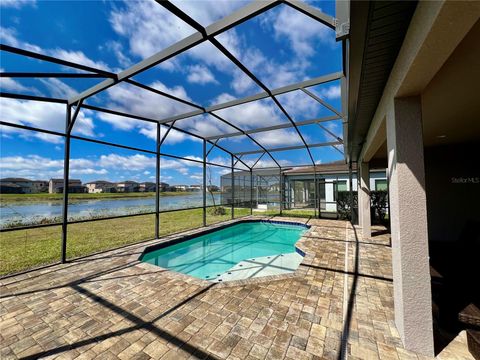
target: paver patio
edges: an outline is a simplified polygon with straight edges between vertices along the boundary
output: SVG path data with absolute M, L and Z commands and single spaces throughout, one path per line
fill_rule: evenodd
M 384 233 L 363 241 L 360 234 L 346 221 L 293 219 L 311 224 L 312 228 L 297 245 L 308 254 L 296 274 L 273 279 L 254 280 L 249 283 L 213 284 L 136 261 L 143 249 L 154 242 L 139 244 L 1 280 L 1 358 L 121 359 L 173 359 L 202 358 L 225 359 L 339 359 L 343 338 L 347 357 L 351 359 L 419 359 L 423 358 L 403 349 L 393 318 L 393 292 L 388 234 Z M 469 358 L 457 352 L 458 359 Z

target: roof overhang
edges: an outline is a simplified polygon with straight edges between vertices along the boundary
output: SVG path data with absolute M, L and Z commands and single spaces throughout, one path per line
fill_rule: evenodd
M 404 39 L 407 30 L 416 7 L 418 1 L 351 1 L 350 21 L 348 101 L 348 110 L 349 118 L 347 130 L 347 143 L 345 147 L 347 161 L 357 161 L 376 109 Z

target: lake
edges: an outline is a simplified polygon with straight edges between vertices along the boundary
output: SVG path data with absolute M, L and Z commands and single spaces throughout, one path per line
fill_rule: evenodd
M 74 219 L 81 219 L 100 216 L 104 217 L 149 212 L 155 211 L 155 197 L 147 198 L 102 199 L 78 200 L 74 200 L 69 203 L 68 214 L 69 218 Z M 24 202 L 1 204 L 0 209 L 0 226 L 16 221 L 30 222 L 46 218 L 54 218 L 62 216 L 62 201 L 36 201 L 34 202 Z M 168 210 L 192 207 L 198 207 L 203 205 L 203 201 L 202 192 L 183 195 L 169 196 L 160 196 L 160 210 Z M 213 205 L 212 196 L 207 193 L 207 205 Z M 215 203 L 219 205 L 221 194 L 215 194 Z

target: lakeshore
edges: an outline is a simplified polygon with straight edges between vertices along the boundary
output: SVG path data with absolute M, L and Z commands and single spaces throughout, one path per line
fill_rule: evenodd
M 144 213 L 149 213 L 155 211 L 155 193 L 136 193 L 114 194 L 107 193 L 105 194 L 72 194 L 75 198 L 69 198 L 68 217 L 70 221 L 97 218 Z M 0 202 L 0 227 L 5 228 L 39 224 L 61 222 L 62 210 L 62 200 L 55 197 L 52 201 L 47 195 L 58 195 L 54 194 L 26 194 L 21 196 L 27 196 L 22 201 Z M 199 192 L 176 192 L 172 193 L 161 193 L 160 206 L 161 211 L 199 207 L 203 205 L 203 194 Z M 213 194 L 214 202 L 210 193 L 207 197 L 207 205 L 220 204 L 222 196 L 218 193 Z M 111 195 L 128 195 L 126 196 L 112 197 Z M 88 195 L 95 195 L 94 198 Z M 16 195 L 17 200 L 20 195 Z M 30 201 L 33 198 L 37 200 Z
M 69 193 L 69 201 L 73 201 L 105 199 L 117 199 L 140 198 L 148 198 L 155 197 L 155 192 L 133 192 L 129 193 Z M 62 193 L 55 194 L 45 193 L 35 193 L 33 194 L 0 194 L 0 205 L 4 203 L 48 201 L 62 201 L 63 197 Z M 160 192 L 160 197 L 171 196 L 182 196 L 200 193 L 202 192 L 176 191 L 178 192 Z M 218 192 L 213 193 L 218 195 Z

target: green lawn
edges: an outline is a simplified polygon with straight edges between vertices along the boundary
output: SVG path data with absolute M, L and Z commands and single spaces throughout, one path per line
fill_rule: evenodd
M 68 226 L 67 258 L 74 258 L 154 238 L 154 215 L 143 215 L 139 216 L 72 224 Z M 0 275 L 19 271 L 59 261 L 61 244 L 61 225 L 42 228 L 5 232 L 0 234 Z M 163 236 L 202 226 L 202 209 L 192 209 L 160 214 L 160 236 Z M 211 215 L 207 208 L 207 223 L 211 224 L 231 219 L 230 209 L 226 208 L 226 214 L 219 216 Z M 235 217 L 250 215 L 250 209 L 235 209 Z
M 80 194 L 74 193 L 69 194 L 69 200 L 80 200 L 103 199 L 114 199 L 137 198 L 155 197 L 155 192 L 136 192 L 134 193 L 100 193 L 96 194 L 90 193 L 84 193 Z M 24 202 L 47 201 L 52 201 L 56 200 L 61 201 L 63 198 L 63 194 L 35 193 L 37 194 L 0 194 L 0 203 Z M 194 194 L 194 192 L 178 191 L 180 192 L 161 192 L 159 196 L 177 196 Z

